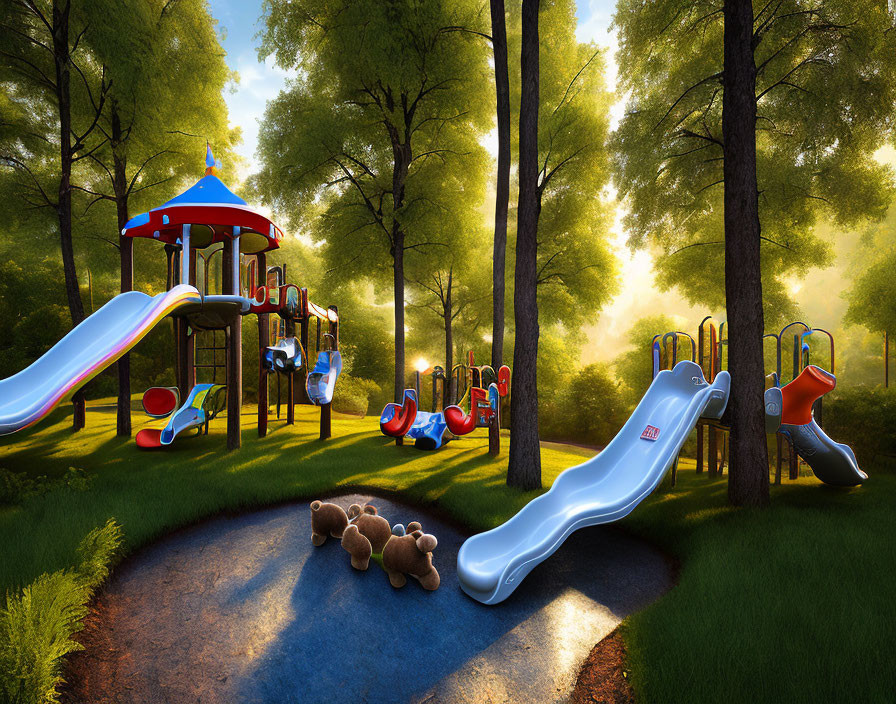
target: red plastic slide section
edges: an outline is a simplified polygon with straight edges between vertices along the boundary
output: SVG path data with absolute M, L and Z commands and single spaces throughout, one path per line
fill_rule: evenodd
M 381 432 L 385 435 L 393 437 L 404 437 L 410 429 L 416 419 L 417 409 L 417 402 L 413 391 L 405 390 L 402 406 L 392 403 L 387 404 L 381 415 L 380 424 Z
M 161 448 L 161 442 L 160 438 L 161 434 L 161 429 L 143 429 L 138 432 L 135 438 L 136 445 L 140 448 L 145 449 Z
M 836 385 L 836 377 L 813 365 L 805 368 L 798 377 L 781 389 L 782 397 L 782 410 L 781 423 L 791 425 L 804 425 L 810 423 L 812 419 L 812 406 L 816 400 L 834 389 Z
M 152 387 L 145 392 L 142 398 L 143 407 L 146 413 L 152 416 L 161 417 L 169 414 L 176 410 L 178 401 L 177 395 L 174 390 L 166 387 Z
M 450 432 L 457 436 L 466 435 L 473 431 L 477 426 L 477 415 L 479 407 L 484 403 L 487 405 L 487 393 L 485 389 L 475 387 L 471 389 L 471 413 L 467 414 L 463 409 L 456 405 L 445 407 L 444 412 L 445 422 Z

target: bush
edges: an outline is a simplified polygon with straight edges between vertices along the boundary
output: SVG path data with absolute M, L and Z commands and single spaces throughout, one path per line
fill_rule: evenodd
M 896 456 L 896 434 L 893 429 L 896 424 L 896 392 L 881 387 L 873 388 L 858 386 L 852 388 L 838 389 L 833 397 L 824 399 L 823 422 L 825 432 L 834 440 L 851 446 L 861 464 L 873 463 L 879 456 Z
M 377 396 L 381 391 L 379 385 L 368 379 L 353 377 L 347 374 L 342 374 L 337 382 L 332 404 L 333 410 L 343 413 L 364 416 L 367 412 L 371 396 Z
M 61 675 L 64 656 L 83 647 L 70 637 L 81 629 L 81 621 L 87 613 L 87 604 L 95 589 L 106 579 L 122 538 L 121 529 L 112 518 L 103 526 L 93 530 L 83 539 L 78 548 L 79 563 L 77 567 L 42 575 L 16 595 L 7 593 L 5 608 L 0 611 L 0 699 L 11 704 L 41 704 L 58 701 L 57 686 L 63 682 Z
M 556 440 L 564 440 L 594 445 L 606 446 L 626 421 L 627 414 L 620 387 L 603 364 L 590 364 L 567 378 L 562 386 L 562 392 L 556 395 L 553 402 L 541 406 L 539 414 L 539 423 L 544 437 Z
M 0 468 L 0 505 L 8 505 L 17 504 L 27 497 L 45 493 L 56 488 L 66 488 L 76 491 L 84 491 L 89 487 L 90 477 L 84 470 L 70 466 L 62 477 L 55 479 L 50 479 L 44 475 L 31 478 L 26 472 L 14 472 L 4 468 Z

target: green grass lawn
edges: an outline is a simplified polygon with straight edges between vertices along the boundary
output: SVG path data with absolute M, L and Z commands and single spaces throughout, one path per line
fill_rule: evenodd
M 693 462 L 684 462 L 676 489 L 656 493 L 622 523 L 627 529 L 648 539 L 680 559 L 679 584 L 656 603 L 625 621 L 622 632 L 628 649 L 633 683 L 642 702 L 896 702 L 896 475 L 891 471 L 866 467 L 871 477 L 861 488 L 845 490 L 828 487 L 809 476 L 772 489 L 772 508 L 765 510 L 732 509 L 726 505 L 727 482 L 695 475 Z
M 684 460 L 674 490 L 665 484 L 622 523 L 627 529 L 652 541 L 680 560 L 679 583 L 656 604 L 626 620 L 623 629 L 637 695 L 642 702 L 753 701 L 892 701 L 896 687 L 892 650 L 896 641 L 896 513 L 896 474 L 868 467 L 871 477 L 862 489 L 837 492 L 808 477 L 773 489 L 773 507 L 763 512 L 727 508 L 724 481 L 695 475 L 693 462 Z M 505 487 L 506 451 L 496 461 L 488 457 L 485 430 L 432 454 L 396 446 L 379 434 L 375 419 L 334 415 L 332 440 L 317 441 L 317 409 L 299 406 L 293 428 L 272 419 L 269 437 L 258 440 L 250 407 L 243 416 L 243 450 L 231 454 L 224 451 L 224 422 L 214 422 L 210 436 L 179 440 L 169 451 L 137 452 L 132 440 L 114 437 L 114 411 L 88 412 L 88 429 L 72 436 L 67 413 L 59 412 L 42 425 L 0 441 L 0 467 L 35 475 L 62 476 L 73 465 L 93 477 L 87 490 L 59 488 L 0 510 L 0 586 L 17 589 L 42 573 L 74 565 L 77 542 L 112 516 L 122 525 L 127 552 L 171 530 L 225 510 L 244 510 L 280 501 L 329 493 L 340 487 L 370 487 L 400 492 L 412 501 L 434 504 L 476 530 L 504 521 L 534 496 Z M 561 471 L 593 454 L 590 450 L 546 443 L 542 450 L 545 486 Z M 135 433 L 144 419 L 135 412 Z

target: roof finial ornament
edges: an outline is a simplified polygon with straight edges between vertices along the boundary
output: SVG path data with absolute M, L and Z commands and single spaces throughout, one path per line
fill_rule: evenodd
M 207 141 L 206 168 L 205 175 L 217 175 L 217 164 L 212 152 L 211 147 Z

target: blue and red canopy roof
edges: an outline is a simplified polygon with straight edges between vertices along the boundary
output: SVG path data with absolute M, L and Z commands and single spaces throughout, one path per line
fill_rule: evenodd
M 217 177 L 214 158 L 208 147 L 206 161 L 206 175 L 184 192 L 168 201 L 164 205 L 132 218 L 121 231 L 123 235 L 131 237 L 144 237 L 171 244 L 179 244 L 184 224 L 191 224 L 190 243 L 193 248 L 204 248 L 214 243 L 232 239 L 234 227 L 240 227 L 240 252 L 247 254 L 254 254 L 278 248 L 284 233 L 265 216 L 252 209 L 245 201 L 237 196 Z

